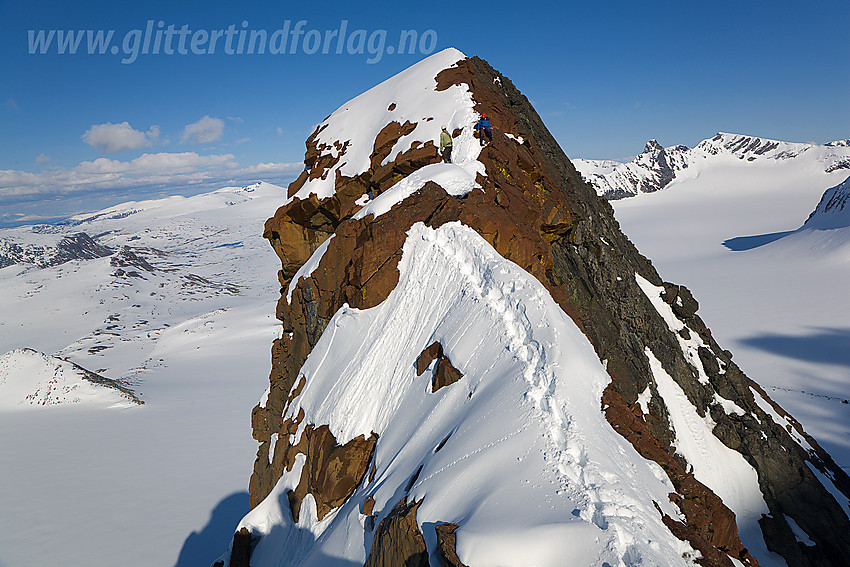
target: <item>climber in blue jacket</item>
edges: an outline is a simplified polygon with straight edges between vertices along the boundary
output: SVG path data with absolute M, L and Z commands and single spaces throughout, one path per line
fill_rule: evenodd
M 480 145 L 483 146 L 485 145 L 484 139 L 485 134 L 489 142 L 492 142 L 492 134 L 490 121 L 486 113 L 482 113 L 481 117 L 475 127 L 475 129 L 478 133 L 479 137 Z

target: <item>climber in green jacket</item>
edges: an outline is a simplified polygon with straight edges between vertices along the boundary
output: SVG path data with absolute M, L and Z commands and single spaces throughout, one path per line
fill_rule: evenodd
M 443 159 L 444 163 L 451 163 L 451 157 L 453 141 L 451 136 L 447 130 L 445 125 L 443 127 L 440 136 L 440 153 Z

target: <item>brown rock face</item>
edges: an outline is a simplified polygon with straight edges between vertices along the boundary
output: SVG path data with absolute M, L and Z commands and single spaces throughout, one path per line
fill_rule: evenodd
M 437 551 L 441 561 L 441 567 L 467 567 L 459 558 L 456 551 L 456 537 L 455 532 L 458 528 L 457 524 L 443 523 L 435 525 L 435 529 L 437 536 Z
M 312 254 L 333 232 L 339 221 L 339 203 L 337 199 L 327 199 L 321 202 L 312 194 L 308 200 L 295 200 L 278 210 L 274 217 L 266 222 L 263 236 L 269 239 L 282 263 L 282 268 L 279 278 L 281 285 L 285 285 Z
M 245 527 L 234 534 L 229 563 L 230 567 L 249 567 L 250 563 L 250 559 L 253 549 L 254 540 L 251 534 Z M 223 567 L 224 563 L 218 560 L 212 567 Z
M 364 567 L 429 567 L 428 555 L 424 539 L 418 527 L 416 513 L 422 501 L 407 504 L 406 499 L 402 499 L 388 516 L 379 523 L 373 542 L 371 550 Z
M 326 425 L 315 428 L 309 424 L 304 432 L 300 443 L 294 446 L 283 445 L 285 455 L 282 459 L 293 458 L 300 453 L 306 454 L 307 458 L 299 483 L 295 490 L 289 493 L 289 500 L 294 521 L 298 521 L 302 500 L 308 494 L 312 494 L 316 500 L 319 521 L 323 519 L 326 514 L 346 501 L 365 476 L 378 436 L 373 435 L 366 439 L 362 435 L 340 446 Z
M 487 176 L 477 179 L 483 188 L 456 199 L 433 181 L 378 218 L 353 219 L 357 198 L 368 192 L 378 193 L 422 166 L 441 161 L 431 141 L 411 147 L 391 163 L 383 164 L 394 144 L 412 125 L 390 122 L 375 140 L 369 171 L 352 178 L 336 175 L 334 197 L 296 199 L 279 209 L 263 231 L 282 261 L 280 280 L 284 286 L 321 243 L 334 235 L 312 276 L 298 281 L 289 303 L 284 292 L 276 308 L 284 333 L 273 345 L 268 402 L 252 411 L 254 436 L 260 443 L 250 487 L 252 508 L 264 498 L 300 452 L 307 458 L 301 481 L 291 497 L 296 518 L 304 495 L 312 493 L 320 504 L 320 516 L 345 501 L 366 473 L 378 438 L 358 438 L 340 447 L 326 426 L 309 424 L 309 415 L 283 420 L 298 391 L 299 370 L 335 312 L 344 304 L 363 309 L 381 303 L 399 281 L 397 266 L 408 228 L 420 221 L 433 228 L 454 220 L 474 229 L 500 253 L 538 279 L 590 340 L 612 379 L 600 402 L 610 423 L 644 457 L 660 464 L 677 491 L 669 496 L 685 515 L 685 521 L 663 518 L 670 531 L 702 552 L 701 566 L 731 566 L 729 555 L 750 566 L 757 565 L 739 539 L 736 517 L 713 492 L 697 481 L 673 446 L 667 409 L 658 394 L 644 349 L 648 347 L 702 416 L 709 415 L 716 425 L 714 435 L 754 466 L 770 515 L 760 521 L 768 548 L 784 557 L 790 566 L 845 566 L 850 548 L 850 520 L 808 467 L 812 466 L 833 479 L 836 487 L 850 496 L 850 477 L 789 417 L 785 417 L 814 450 L 808 454 L 756 404 L 753 391 L 764 397 L 779 415 L 787 415 L 731 361 L 731 355 L 719 347 L 697 313 L 697 303 L 686 288 L 666 283 L 620 231 L 609 204 L 582 180 L 524 96 L 506 79 L 479 58 L 468 59 L 437 75 L 438 90 L 462 83 L 469 86 L 478 111 L 486 111 L 493 124 L 493 142 L 480 152 Z M 402 502 L 378 527 L 368 565 L 428 564 L 415 519 L 417 505 Z M 704 344 L 699 353 L 709 384 L 699 383 L 696 369 L 683 353 L 677 335 L 671 331 L 635 281 L 635 273 L 665 290 L 663 298 L 687 327 L 682 333 L 699 337 Z M 317 144 L 318 129 L 307 142 L 306 171 L 288 189 L 293 196 L 309 178 L 325 176 L 347 141 L 331 146 Z M 784 516 L 790 516 L 817 544 L 811 547 L 798 544 Z M 438 343 L 425 350 L 416 366 L 420 372 L 443 353 Z M 716 393 L 743 408 L 744 415 L 726 414 L 714 400 Z M 654 395 L 645 415 L 635 401 L 648 387 Z M 297 446 L 290 445 L 288 438 L 305 418 L 308 423 Z M 271 459 L 268 451 L 274 434 L 280 435 Z M 449 383 L 456 375 L 448 370 L 440 380 Z M 523 137 L 522 144 L 504 134 Z M 433 390 L 446 385 L 435 380 Z
M 417 375 L 421 375 L 434 360 L 437 360 L 437 365 L 432 380 L 432 394 L 441 388 L 453 384 L 462 378 L 462 373 L 454 367 L 449 359 L 443 352 L 442 346 L 439 342 L 435 341 L 421 353 L 416 362 Z

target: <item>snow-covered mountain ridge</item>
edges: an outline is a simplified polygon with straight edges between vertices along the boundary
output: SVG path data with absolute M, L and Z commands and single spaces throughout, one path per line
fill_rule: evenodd
M 733 163 L 760 165 L 786 162 L 832 179 L 837 175 L 845 178 L 850 169 L 850 140 L 841 140 L 819 145 L 815 144 L 786 142 L 738 134 L 719 133 L 712 138 L 704 140 L 692 149 L 682 145 L 663 147 L 655 140 L 648 141 L 643 151 L 629 163 L 622 163 L 609 160 L 572 159 L 576 168 L 598 193 L 608 199 L 620 199 L 663 189 L 677 178 L 697 176 L 702 168 Z
M 290 199 L 266 223 L 264 234 L 280 258 L 278 316 L 284 331 L 273 345 L 269 386 L 252 413 L 253 434 L 259 446 L 249 487 L 252 510 L 243 520 L 221 565 L 550 565 L 840 565 L 848 544 L 850 479 L 804 429 L 736 366 L 696 313 L 698 304 L 687 289 L 664 281 L 618 229 L 609 206 L 582 181 L 525 97 L 486 62 L 446 49 L 373 88 L 331 114 L 306 141 L 305 173 L 288 188 Z M 454 163 L 442 164 L 433 142 L 440 125 L 448 125 L 458 143 Z M 479 150 L 471 130 L 485 110 L 494 124 L 493 143 Z M 818 512 L 811 512 L 811 494 L 817 494 Z

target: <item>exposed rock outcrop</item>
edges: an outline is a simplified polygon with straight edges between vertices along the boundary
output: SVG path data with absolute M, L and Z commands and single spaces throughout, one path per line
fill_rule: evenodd
M 432 362 L 437 361 L 432 378 L 432 393 L 437 391 L 442 388 L 453 384 L 462 378 L 462 373 L 456 368 L 452 364 L 448 357 L 444 354 L 442 345 L 436 341 L 425 349 L 416 361 L 417 375 L 421 375 L 428 367 Z
M 316 502 L 319 521 L 330 511 L 346 500 L 365 476 L 377 438 L 373 436 L 366 439 L 361 436 L 340 447 L 326 425 L 315 428 L 310 424 L 304 431 L 301 443 L 294 446 L 281 445 L 289 451 L 282 458 L 300 453 L 307 455 L 307 464 L 302 471 L 301 480 L 295 490 L 288 494 L 294 521 L 298 521 L 301 503 L 306 494 L 314 495 Z
M 456 549 L 456 537 L 455 532 L 458 528 L 457 524 L 443 523 L 435 525 L 435 529 L 437 536 L 437 551 L 441 561 L 441 567 L 467 567 L 458 557 Z
M 375 534 L 372 548 L 364 567 L 429 567 L 428 554 L 423 536 L 419 529 L 416 518 L 416 512 L 422 502 L 407 503 L 403 498 L 387 517 L 380 522 Z

